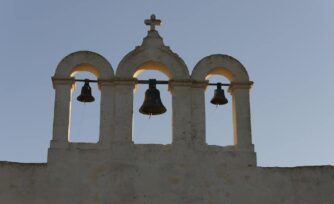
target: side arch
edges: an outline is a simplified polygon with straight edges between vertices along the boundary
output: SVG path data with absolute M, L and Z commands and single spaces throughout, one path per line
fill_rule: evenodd
M 226 77 L 232 82 L 247 82 L 249 81 L 249 77 L 246 69 L 245 68 L 239 61 L 232 57 L 227 55 L 219 54 L 214 54 L 216 55 L 211 55 L 203 58 L 196 64 L 192 72 L 191 78 L 194 80 L 198 81 L 202 81 L 206 80 L 207 76 L 211 75 L 212 74 L 217 74 L 222 75 Z
M 53 134 L 51 144 L 51 148 L 55 147 L 58 148 L 67 148 L 69 142 L 71 118 L 71 96 L 73 88 L 74 88 L 75 80 L 72 76 L 77 72 L 82 71 L 88 71 L 95 75 L 98 80 L 99 88 L 101 92 L 100 115 L 99 144 L 104 145 L 109 144 L 112 137 L 113 137 L 114 119 L 113 115 L 114 111 L 114 105 L 113 101 L 114 97 L 114 91 L 112 81 L 114 74 L 112 67 L 108 61 L 102 56 L 96 53 L 88 51 L 79 51 L 70 54 L 61 60 L 57 67 L 55 74 L 52 78 L 53 84 L 55 91 L 55 106 L 54 111 Z
M 102 56 L 101 55 L 94 52 L 88 51 L 79 51 L 70 54 L 61 60 L 62 61 L 58 64 L 54 77 L 57 78 L 70 78 L 75 72 L 80 71 L 88 71 L 92 73 L 99 79 L 103 79 L 105 80 L 110 79 L 114 76 L 114 72 L 110 63 Z
M 167 52 L 161 49 L 156 49 L 138 50 L 136 49 L 124 57 L 121 61 L 116 71 L 116 77 L 123 79 L 127 79 L 132 78 L 136 76 L 139 71 L 145 70 L 154 69 L 162 72 L 167 75 L 169 79 L 180 80 L 185 80 L 190 78 L 189 72 L 186 65 L 182 59 L 174 53 L 170 53 L 171 51 Z
M 195 66 L 191 76 L 192 80 L 200 82 L 205 82 L 206 78 L 212 74 L 222 75 L 230 80 L 229 91 L 232 96 L 232 114 L 234 141 L 234 149 L 238 151 L 254 153 L 254 145 L 252 144 L 251 123 L 249 92 L 253 82 L 249 80 L 248 74 L 244 66 L 236 59 L 227 55 L 217 54 L 208 56 L 200 60 Z M 204 94 L 206 85 L 198 88 L 193 86 L 192 96 L 198 104 L 193 105 L 192 122 L 195 138 L 201 142 L 205 141 L 205 116 L 205 98 Z

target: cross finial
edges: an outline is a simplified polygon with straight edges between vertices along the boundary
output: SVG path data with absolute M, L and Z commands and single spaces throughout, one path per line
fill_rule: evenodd
M 144 22 L 145 24 L 150 26 L 150 30 L 155 30 L 155 26 L 159 26 L 161 24 L 161 20 L 160 19 L 156 19 L 155 15 L 153 13 L 150 18 L 151 19 L 146 19 Z

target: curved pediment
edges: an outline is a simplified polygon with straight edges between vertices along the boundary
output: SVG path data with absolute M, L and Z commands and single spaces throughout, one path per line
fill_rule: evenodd
M 182 59 L 167 46 L 165 46 L 162 39 L 156 30 L 150 30 L 147 35 L 144 39 L 142 45 L 137 47 L 123 58 L 118 66 L 116 73 L 116 77 L 124 79 L 127 79 L 135 77 L 137 72 L 143 70 L 157 70 L 162 72 L 167 75 L 170 79 L 179 80 L 184 80 L 190 78 L 188 69 L 186 65 Z

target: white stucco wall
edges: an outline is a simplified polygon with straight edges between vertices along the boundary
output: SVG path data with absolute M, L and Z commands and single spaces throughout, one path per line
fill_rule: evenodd
M 141 204 L 146 203 L 173 204 L 205 204 L 216 204 L 220 203 L 233 204 L 329 204 L 334 203 L 334 167 L 330 166 L 299 167 L 293 168 L 263 168 L 242 162 L 252 158 L 245 154 L 226 151 L 216 146 L 206 146 L 194 148 L 189 146 L 157 145 L 115 145 L 112 149 L 86 148 L 81 148 L 77 146 L 69 149 L 49 149 L 49 162 L 45 164 L 23 164 L 0 162 L 0 197 L 1 203 L 12 204 L 57 204 L 61 203 L 70 204 Z

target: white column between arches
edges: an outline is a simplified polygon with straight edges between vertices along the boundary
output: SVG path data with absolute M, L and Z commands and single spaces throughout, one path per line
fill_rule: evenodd
M 169 84 L 170 89 L 172 94 L 172 144 L 185 144 L 191 142 L 191 81 L 189 80 L 179 81 L 175 81 L 171 80 Z
M 53 86 L 55 90 L 55 98 L 54 111 L 53 130 L 53 134 L 51 144 L 51 146 L 61 147 L 67 145 L 70 133 L 70 129 L 71 99 L 71 93 L 74 83 L 75 83 L 74 78 L 62 79 L 52 78 Z
M 206 130 L 205 123 L 206 119 L 205 114 L 205 90 L 207 86 L 207 82 L 193 82 L 191 94 L 192 115 L 191 114 L 192 125 L 191 130 L 192 132 L 191 137 L 192 141 L 196 144 L 205 144 L 206 142 Z
M 100 113 L 100 122 L 99 139 L 99 143 L 106 146 L 109 146 L 113 137 L 114 137 L 114 127 L 115 123 L 114 110 L 114 97 L 115 93 L 114 92 L 115 90 L 114 85 L 112 80 L 99 80 L 98 83 L 101 92 Z
M 234 143 L 237 149 L 243 151 L 254 151 L 254 145 L 252 144 L 251 125 L 250 101 L 249 93 L 251 87 L 254 82 L 242 83 L 234 83 L 232 82 L 230 86 L 229 91 L 232 95 L 233 122 L 234 138 Z
M 133 92 L 135 84 L 135 80 L 128 79 L 130 80 L 115 80 L 115 93 L 117 97 L 115 97 L 115 110 L 114 119 L 115 123 L 114 130 L 114 134 L 112 138 L 112 143 L 126 143 L 133 144 L 132 139 L 133 107 Z

